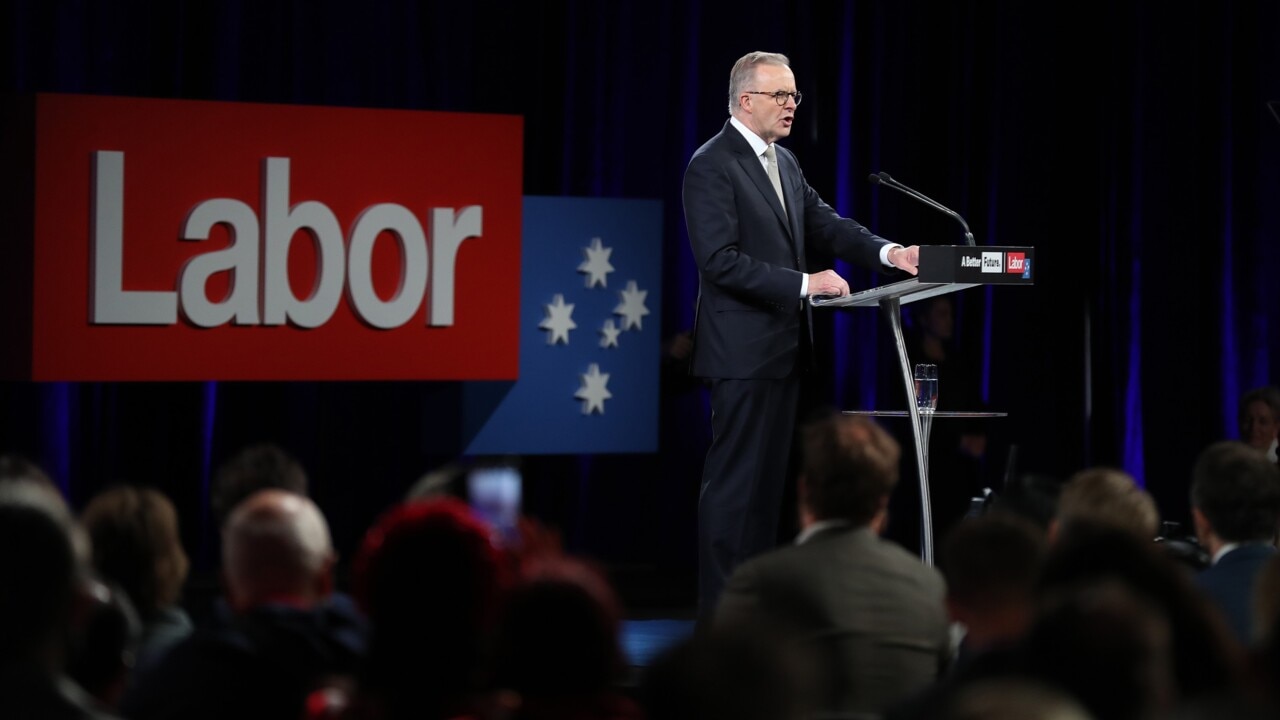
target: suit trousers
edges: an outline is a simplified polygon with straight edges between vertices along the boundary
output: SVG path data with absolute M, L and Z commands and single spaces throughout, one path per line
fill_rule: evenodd
M 699 562 L 698 614 L 700 618 L 710 618 L 725 582 L 736 567 L 745 560 L 775 548 L 796 423 L 801 384 L 800 374 L 794 372 L 782 379 L 715 379 L 711 384 L 712 441 L 705 461 L 698 510 Z

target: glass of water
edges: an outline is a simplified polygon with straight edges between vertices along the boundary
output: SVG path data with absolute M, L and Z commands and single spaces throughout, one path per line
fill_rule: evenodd
M 938 393 L 938 378 L 936 365 L 922 363 L 915 365 L 914 376 L 914 381 L 917 407 L 919 411 L 930 413 L 936 410 Z

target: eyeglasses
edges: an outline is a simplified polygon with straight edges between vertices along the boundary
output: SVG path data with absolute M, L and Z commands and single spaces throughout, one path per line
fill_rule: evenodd
M 779 106 L 785 106 L 788 97 L 794 98 L 794 102 L 798 105 L 802 100 L 802 93 L 798 91 L 794 92 L 780 91 L 773 92 L 753 91 L 743 91 L 748 94 L 757 94 L 769 96 L 775 100 Z

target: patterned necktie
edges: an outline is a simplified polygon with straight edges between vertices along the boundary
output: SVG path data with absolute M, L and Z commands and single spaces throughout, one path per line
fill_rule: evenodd
M 766 167 L 768 176 L 777 194 L 783 209 L 784 215 L 786 214 L 785 202 L 777 164 L 775 146 L 771 143 L 765 150 L 764 155 L 766 162 Z

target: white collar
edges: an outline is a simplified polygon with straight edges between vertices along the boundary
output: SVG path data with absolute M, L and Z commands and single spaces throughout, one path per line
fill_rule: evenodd
M 752 131 L 735 116 L 730 116 L 730 122 L 744 137 L 751 146 L 755 155 L 758 157 L 764 154 L 764 153 L 770 145 Z
M 1222 546 L 1219 549 L 1214 555 L 1211 561 L 1211 565 L 1216 565 L 1225 555 L 1239 547 L 1240 543 L 1227 543 Z

